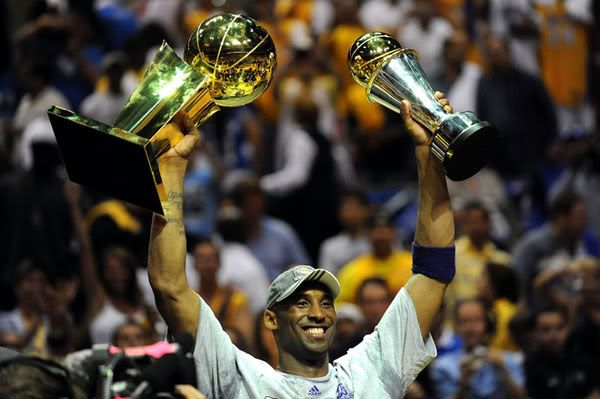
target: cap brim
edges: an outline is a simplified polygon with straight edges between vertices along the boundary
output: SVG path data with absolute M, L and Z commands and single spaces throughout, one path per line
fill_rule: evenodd
M 276 303 L 280 302 L 287 298 L 295 292 L 303 283 L 312 281 L 319 282 L 325 285 L 331 292 L 334 300 L 339 296 L 340 290 L 340 286 L 339 282 L 335 276 L 330 272 L 324 269 L 316 269 L 297 281 L 292 285 L 282 294 L 277 299 Z

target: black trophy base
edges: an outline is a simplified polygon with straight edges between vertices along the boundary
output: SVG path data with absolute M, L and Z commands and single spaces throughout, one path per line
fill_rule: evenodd
M 443 164 L 447 177 L 454 181 L 461 181 L 471 177 L 484 167 L 496 151 L 501 141 L 501 135 L 495 126 L 488 122 L 482 121 L 473 121 L 474 114 L 468 112 L 464 112 L 447 119 L 440 125 L 438 133 L 448 138 L 449 146 L 445 153 Z
M 157 185 L 161 183 L 156 163 L 148 155 L 148 140 L 132 134 L 118 130 L 89 118 L 83 117 L 65 109 L 54 106 L 47 112 L 70 180 L 77 183 L 94 189 L 107 195 L 163 215 L 163 213 Z

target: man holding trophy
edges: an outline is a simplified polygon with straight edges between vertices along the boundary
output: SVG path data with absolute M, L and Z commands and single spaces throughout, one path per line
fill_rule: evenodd
M 429 331 L 455 270 L 454 221 L 445 178 L 465 179 L 483 165 L 487 149 L 498 138 L 491 125 L 477 121 L 474 115 L 451 114 L 453 110 L 441 93 L 433 93 L 412 53 L 382 34 L 369 34 L 357 40 L 349 53 L 349 65 L 354 78 L 365 87 L 370 98 L 398 111 L 415 144 L 419 186 L 419 205 L 413 249 L 413 276 L 395 298 L 373 333 L 333 363 L 329 363 L 328 351 L 334 336 L 336 317 L 334 301 L 341 291 L 337 279 L 328 271 L 305 265 L 294 266 L 277 276 L 270 286 L 262 323 L 274 334 L 279 352 L 277 370 L 235 347 L 204 300 L 189 286 L 185 272 L 186 242 L 183 218 L 183 180 L 189 157 L 201 137 L 195 127 L 220 106 L 235 106 L 251 101 L 265 90 L 275 64 L 273 43 L 265 30 L 248 17 L 224 15 L 209 19 L 201 25 L 188 44 L 186 62 L 205 71 L 191 91 L 201 92 L 174 106 L 165 106 L 165 92 L 179 90 L 174 83 L 157 84 L 157 80 L 148 83 L 139 98 L 152 98 L 150 106 L 141 107 L 142 100 L 126 109 L 126 114 L 116 122 L 120 130 L 108 133 L 133 142 L 129 134 L 137 134 L 148 157 L 156 201 L 147 206 L 155 211 L 150 242 L 148 272 L 158 308 L 172 333 L 191 333 L 195 338 L 194 354 L 199 389 L 210 398 L 303 398 L 317 396 L 324 398 L 401 398 L 419 373 L 437 354 Z M 78 120 L 63 110 L 55 110 L 55 130 L 67 127 L 71 121 L 105 135 L 107 127 L 90 126 L 92 122 Z M 239 43 L 247 43 L 245 55 L 239 52 Z M 127 200 L 138 200 L 140 196 L 128 195 Z M 70 177 L 69 163 L 75 160 L 65 158 Z M 110 191 L 111 184 L 100 185 Z

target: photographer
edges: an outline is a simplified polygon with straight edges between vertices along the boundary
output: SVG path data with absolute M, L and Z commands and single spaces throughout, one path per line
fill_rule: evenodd
M 516 399 L 525 398 L 523 369 L 520 363 L 513 354 L 488 348 L 485 343 L 488 336 L 493 333 L 494 328 L 488 315 L 485 303 L 477 298 L 457 303 L 455 310 L 455 325 L 456 333 L 462 338 L 464 346 L 463 350 L 451 353 L 441 357 L 431 365 L 431 377 L 436 398 L 507 398 Z

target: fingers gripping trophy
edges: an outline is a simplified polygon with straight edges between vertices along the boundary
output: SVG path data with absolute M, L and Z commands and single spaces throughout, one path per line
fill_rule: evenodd
M 50 107 L 48 114 L 70 180 L 88 186 L 106 194 L 164 215 L 162 205 L 166 196 L 159 169 L 160 157 L 181 140 L 184 134 L 173 123 L 180 123 L 182 118 L 189 118 L 195 126 L 199 126 L 222 107 L 236 107 L 250 103 L 266 90 L 271 80 L 276 64 L 276 51 L 272 39 L 266 30 L 250 17 L 234 14 L 219 14 L 204 21 L 189 38 L 182 59 L 164 42 L 145 72 L 144 76 L 112 126 L 106 125 L 57 106 Z
M 396 112 L 401 112 L 401 100 L 409 100 L 412 110 L 412 116 L 432 133 L 431 148 L 434 155 L 442 162 L 447 176 L 452 180 L 458 181 L 466 179 L 477 173 L 487 162 L 499 144 L 501 137 L 499 132 L 491 123 L 479 120 L 473 112 L 447 113 L 438 102 L 430 85 L 419 63 L 417 54 L 414 50 L 402 48 L 398 41 L 385 33 L 373 32 L 364 35 L 355 41 L 348 53 L 348 65 L 354 80 L 366 89 L 366 94 L 370 101 L 376 102 Z

